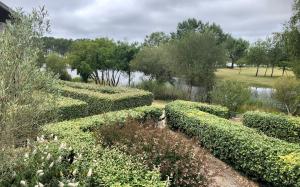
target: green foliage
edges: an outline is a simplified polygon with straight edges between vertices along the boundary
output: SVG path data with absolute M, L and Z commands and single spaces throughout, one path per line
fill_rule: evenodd
M 169 100 L 184 99 L 188 99 L 186 95 L 188 94 L 180 88 L 179 88 L 168 83 L 163 83 L 153 80 L 149 80 L 147 81 L 142 81 L 140 84 L 136 85 L 137 88 L 152 92 L 154 96 L 154 99 L 163 100 Z
M 53 72 L 54 74 L 58 75 L 61 80 L 71 80 L 71 76 L 68 73 L 66 69 L 66 64 L 67 66 L 65 59 L 57 54 L 53 53 L 52 53 L 48 55 L 47 56 L 45 60 L 46 69 L 49 71 Z
M 217 64 L 221 64 L 225 62 L 225 52 L 223 47 L 217 44 L 217 41 L 212 33 L 190 33 L 180 40 L 174 42 L 171 46 L 172 62 L 173 62 L 172 67 L 175 73 L 177 78 L 182 78 L 186 81 L 189 86 L 189 90 L 188 92 L 191 98 L 192 86 L 200 86 L 209 91 L 211 90 L 213 85 L 215 76 L 214 72 L 216 72 Z
M 262 41 L 257 41 L 254 45 L 249 47 L 248 53 L 246 57 L 248 64 L 255 65 L 257 67 L 256 76 L 258 76 L 259 66 L 267 63 L 267 65 L 269 61 L 267 51 L 266 43 Z
M 54 88 L 56 80 L 52 74 L 40 70 L 37 62 L 42 46 L 40 39 L 49 27 L 48 20 L 46 20 L 47 12 L 42 8 L 39 10 L 35 10 L 31 13 L 25 13 L 20 10 L 13 11 L 11 20 L 7 22 L 2 33 L 0 31 L 0 95 L 0 147 L 5 144 L 12 145 L 22 145 L 26 139 L 37 132 L 37 129 L 45 120 L 38 117 L 45 112 L 50 110 L 55 112 L 55 98 L 56 94 Z M 51 92 L 53 92 L 50 98 Z
M 170 186 L 205 186 L 206 182 L 207 182 L 203 176 L 204 168 L 204 164 L 205 151 L 197 150 L 195 147 L 194 141 L 187 140 L 182 134 L 175 134 L 168 129 L 163 129 L 155 127 L 155 123 L 152 123 L 151 121 L 141 124 L 133 120 L 129 120 L 123 125 L 106 125 L 100 126 L 96 133 L 101 144 L 110 147 L 117 147 L 127 154 L 135 157 L 136 159 L 145 164 L 149 167 L 153 169 L 158 166 L 163 180 L 168 180 L 170 177 Z
M 249 42 L 240 38 L 238 39 L 233 38 L 232 36 L 228 36 L 225 43 L 225 47 L 228 51 L 228 55 L 231 60 L 232 64 L 231 68 L 234 68 L 234 64 L 238 62 L 238 60 L 239 60 L 245 56 L 247 51 L 245 50 L 247 50 L 249 46 Z
M 198 108 L 188 104 L 184 107 L 176 102 L 166 104 L 166 115 L 168 120 L 168 124 L 173 128 L 181 130 L 188 135 L 197 137 L 202 144 L 216 156 L 230 164 L 237 169 L 242 171 L 248 175 L 270 183 L 276 186 L 300 186 L 300 175 L 299 171 L 300 163 L 300 145 L 288 143 L 284 141 L 266 136 L 259 133 L 255 130 L 216 116 L 198 110 Z
M 204 103 L 194 102 L 178 100 L 172 102 L 173 104 L 184 109 L 188 109 L 195 108 L 201 111 L 209 113 L 217 116 L 223 118 L 228 119 L 230 115 L 229 116 L 229 112 L 228 108 L 218 105 L 212 105 Z
M 216 86 L 214 87 L 211 95 L 212 97 L 212 102 L 218 104 L 224 105 L 225 106 L 232 112 L 237 112 L 240 107 L 250 99 L 251 93 L 249 87 L 237 81 L 221 81 L 223 82 L 218 82 Z
M 133 109 L 115 112 L 111 112 L 100 115 L 93 116 L 74 120 L 51 124 L 45 126 L 43 131 L 48 135 L 53 134 L 58 137 L 59 140 L 68 144 L 72 149 L 76 155 L 81 154 L 82 156 L 82 163 L 78 169 L 79 173 L 83 169 L 92 168 L 93 174 L 92 174 L 95 184 L 103 184 L 106 186 L 166 186 L 165 182 L 161 182 L 159 172 L 155 170 L 151 171 L 137 161 L 132 157 L 127 155 L 116 149 L 110 149 L 104 148 L 99 145 L 95 145 L 96 141 L 93 134 L 90 130 L 106 124 L 124 124 L 128 118 L 139 120 L 158 119 L 162 113 L 162 109 L 151 107 L 142 107 Z
M 67 120 L 75 118 L 83 117 L 89 115 L 88 112 L 88 105 L 86 102 L 74 99 L 67 97 L 60 97 L 57 99 L 58 105 L 58 117 L 60 121 Z
M 44 46 L 44 52 L 49 53 L 47 52 L 59 53 L 60 55 L 64 55 L 68 52 L 69 52 L 71 46 L 73 41 L 70 39 L 59 38 L 49 37 L 42 37 L 43 42 Z
M 169 36 L 163 32 L 153 32 L 155 33 L 151 33 L 149 36 L 147 35 L 144 41 L 143 45 L 149 47 L 158 47 L 159 45 L 167 43 L 170 39 L 170 36 Z
M 131 68 L 136 71 L 141 71 L 146 75 L 150 76 L 151 78 L 156 80 L 160 82 L 166 82 L 164 81 L 173 82 L 173 75 L 171 71 L 170 65 L 168 64 L 169 56 L 168 51 L 165 45 L 161 45 L 157 47 L 143 47 L 136 56 L 131 63 Z
M 153 99 L 153 95 L 149 92 L 141 90 L 131 88 L 113 87 L 106 87 L 95 85 L 82 83 L 68 82 L 62 82 L 58 88 L 63 96 L 72 98 L 84 101 L 88 104 L 88 113 L 89 115 L 102 113 L 105 112 L 118 110 L 135 107 L 146 105 L 150 105 Z
M 299 109 L 300 99 L 300 84 L 295 78 L 291 77 L 282 77 L 276 81 L 274 87 L 276 90 L 274 94 L 274 98 L 280 102 L 285 108 L 287 113 L 290 114 L 296 114 L 297 110 Z
M 300 143 L 300 118 L 284 115 L 267 113 L 259 112 L 246 112 L 243 117 L 243 124 L 246 126 L 257 129 L 269 136 L 295 143 Z

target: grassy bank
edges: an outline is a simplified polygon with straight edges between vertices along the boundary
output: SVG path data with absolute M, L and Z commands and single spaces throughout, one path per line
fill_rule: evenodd
M 218 69 L 216 73 L 217 80 L 236 80 L 247 84 L 251 86 L 266 87 L 273 87 L 274 83 L 275 83 L 276 79 L 282 76 L 282 70 L 278 68 L 274 69 L 273 77 L 270 77 L 271 73 L 271 69 L 269 68 L 267 72 L 266 76 L 264 76 L 265 70 L 265 68 L 260 68 L 259 73 L 257 78 L 255 75 L 256 71 L 256 67 L 248 67 L 246 68 L 242 68 L 240 71 L 240 68 L 231 69 L 227 68 Z M 294 76 L 292 71 L 286 71 L 284 76 Z

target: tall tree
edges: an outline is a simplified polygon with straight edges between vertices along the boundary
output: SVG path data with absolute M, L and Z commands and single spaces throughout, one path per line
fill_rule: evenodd
M 199 86 L 205 89 L 206 92 L 210 91 L 213 86 L 215 76 L 214 72 L 215 72 L 218 64 L 225 64 L 225 51 L 222 45 L 218 45 L 218 42 L 213 33 L 206 32 L 204 33 L 189 33 L 183 38 L 179 40 L 174 41 L 171 46 L 170 53 L 172 57 L 172 67 L 175 73 L 177 78 L 182 78 L 186 81 L 189 86 L 188 92 L 190 97 L 192 96 L 192 86 Z
M 225 44 L 227 51 L 228 49 L 228 55 L 231 61 L 231 66 L 232 70 L 234 68 L 234 64 L 236 64 L 238 60 L 242 58 L 242 57 L 246 55 L 247 50 L 249 46 L 249 42 L 240 38 L 238 39 L 236 39 L 229 35 L 226 41 L 226 46 Z
M 265 43 L 266 42 L 261 41 L 257 41 L 255 44 L 250 47 L 246 58 L 248 63 L 252 65 L 255 65 L 257 69 L 256 68 L 256 72 L 255 76 L 258 76 L 259 69 L 260 65 L 267 63 L 269 59 L 268 60 L 267 49 Z
M 166 34 L 163 32 L 155 32 L 148 35 L 147 35 L 144 41 L 143 45 L 149 47 L 158 47 L 159 45 L 167 43 L 170 39 L 170 36 Z
M 51 52 L 55 52 L 59 54 L 64 55 L 69 51 L 73 41 L 70 39 L 59 38 L 49 37 L 44 37 L 42 38 L 44 45 L 44 51 L 47 53 Z

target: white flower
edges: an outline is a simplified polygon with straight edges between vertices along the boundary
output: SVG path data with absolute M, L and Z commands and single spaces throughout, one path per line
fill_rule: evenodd
M 54 136 L 54 141 L 58 141 L 58 137 L 56 136 Z
M 43 170 L 39 170 L 35 173 L 40 177 L 44 175 L 44 174 Z
M 50 166 L 49 164 L 49 168 L 52 168 L 54 164 L 54 162 L 51 162 Z
M 25 180 L 21 180 L 20 183 L 21 186 L 27 186 L 27 184 Z
M 90 168 L 87 174 L 87 177 L 91 177 L 92 173 L 92 168 Z
M 32 153 L 32 155 L 34 155 L 38 152 L 37 151 L 35 148 Z
M 44 187 L 44 185 L 43 184 L 39 182 L 36 186 L 35 184 L 35 187 Z
M 76 169 L 74 169 L 73 173 L 72 171 L 73 176 L 76 175 L 76 174 L 78 170 Z
M 66 148 L 66 144 L 65 143 L 61 143 L 60 148 L 59 146 L 60 151 L 61 149 L 65 149 Z
M 62 159 L 62 157 L 60 155 L 56 161 L 58 163 L 60 163 Z
M 59 182 L 58 186 L 60 187 L 64 187 L 64 183 L 60 182 L 62 181 L 57 181 Z
M 77 187 L 79 183 L 79 182 L 75 183 L 68 183 L 67 187 L 68 186 L 69 187 Z
M 49 154 L 48 152 L 46 159 L 46 160 L 50 160 L 51 156 L 50 152 Z
M 24 156 L 26 159 L 29 158 L 29 154 L 27 153 L 26 152 Z
M 40 173 L 37 175 L 40 177 L 44 175 L 44 172 Z
M 77 159 L 80 160 L 82 158 L 82 154 L 79 154 Z

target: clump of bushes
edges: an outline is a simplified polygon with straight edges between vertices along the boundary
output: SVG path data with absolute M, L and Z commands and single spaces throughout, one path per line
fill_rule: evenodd
M 211 91 L 212 102 L 218 104 L 220 104 L 227 107 L 231 112 L 233 114 L 238 111 L 239 108 L 250 99 L 251 94 L 250 90 L 248 86 L 237 81 L 222 81 L 217 83 L 214 87 L 212 93 Z
M 188 99 L 188 95 L 185 91 L 180 88 L 173 85 L 169 83 L 164 82 L 160 82 L 153 80 L 145 80 L 136 86 L 137 88 L 149 91 L 153 93 L 155 99 L 160 100 L 169 100 L 184 99 Z
M 195 106 L 186 103 L 186 106 L 173 102 L 166 105 L 166 114 L 169 126 L 175 129 L 178 129 L 186 133 L 187 135 L 197 137 L 200 142 L 216 156 L 230 164 L 237 169 L 242 171 L 249 176 L 254 177 L 272 184 L 276 186 L 300 186 L 300 175 L 299 171 L 300 165 L 300 145 L 290 143 L 261 134 L 255 130 L 216 116 L 201 111 Z
M 134 120 L 128 120 L 124 125 L 108 125 L 100 126 L 97 130 L 98 139 L 101 144 L 107 147 L 117 147 L 125 153 L 133 156 L 138 160 L 144 163 L 152 170 L 157 167 L 159 168 L 161 174 L 162 180 L 170 180 L 170 186 L 206 186 L 208 181 L 203 177 L 204 167 L 204 151 L 196 149 L 194 141 L 185 139 L 183 135 L 175 134 L 167 129 L 162 129 L 155 126 L 155 123 L 149 121 L 145 123 L 141 124 Z
M 275 114 L 260 112 L 246 112 L 243 117 L 243 124 L 246 126 L 257 129 L 269 136 L 296 143 L 300 143 L 300 118 L 285 115 L 281 114 Z

